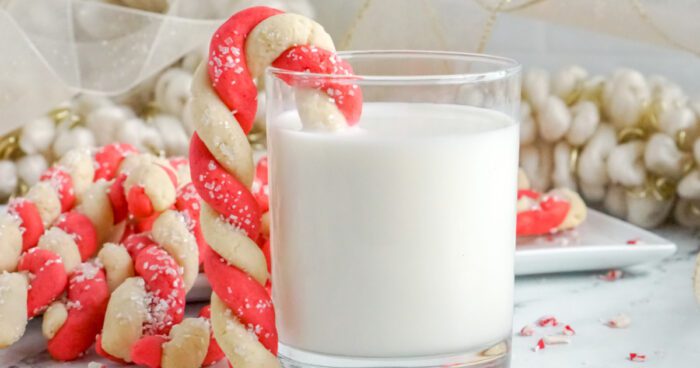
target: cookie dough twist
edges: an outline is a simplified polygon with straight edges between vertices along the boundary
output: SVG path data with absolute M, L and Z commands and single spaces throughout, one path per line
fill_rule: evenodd
M 0 271 L 12 271 L 16 268 L 20 254 L 36 246 L 44 232 L 61 214 L 73 208 L 77 200 L 92 182 L 94 173 L 92 158 L 87 150 L 77 149 L 68 153 L 61 160 L 42 175 L 40 181 L 29 190 L 26 196 L 10 200 L 7 213 L 2 215 L 0 219 Z
M 193 97 L 189 106 L 196 131 L 190 145 L 190 164 L 193 183 L 202 198 L 201 223 L 205 239 L 211 248 L 204 254 L 204 267 L 213 291 L 211 302 L 211 321 L 216 339 L 229 360 L 235 367 L 279 367 L 276 357 L 278 339 L 273 305 L 265 286 L 268 282 L 269 276 L 264 253 L 256 243 L 260 231 L 261 211 L 250 189 L 254 170 L 251 148 L 245 136 L 253 124 L 257 108 L 255 80 L 260 78 L 265 68 L 270 65 L 288 70 L 332 74 L 351 74 L 350 67 L 335 56 L 332 40 L 320 25 L 304 17 L 265 7 L 253 7 L 235 14 L 215 32 L 211 41 L 209 59 L 206 65 L 202 64 L 195 73 L 192 88 Z M 310 85 L 298 85 L 292 80 L 284 81 L 295 86 L 298 110 L 308 129 L 339 129 L 357 122 L 360 113 L 361 95 L 357 86 L 336 84 L 328 80 Z
M 51 316 L 65 315 L 65 318 L 48 318 L 54 321 L 51 336 L 58 331 L 65 319 L 70 317 L 69 308 L 59 312 L 58 302 L 51 305 L 63 292 L 68 284 L 68 307 L 79 305 L 80 296 L 71 289 L 84 268 L 81 264 L 93 256 L 98 249 L 98 233 L 95 225 L 96 205 L 89 199 L 95 187 L 102 188 L 102 182 L 113 177 L 109 168 L 116 168 L 126 156 L 134 152 L 133 148 L 121 145 L 110 145 L 98 150 L 93 157 L 86 149 L 77 149 L 69 152 L 55 165 L 43 174 L 39 183 L 31 189 L 26 198 L 17 198 L 10 203 L 8 214 L 0 219 L 0 243 L 4 250 L 0 254 L 0 263 L 3 272 L 14 272 L 3 275 L 0 282 L 3 300 L 12 300 L 6 304 L 0 302 L 0 346 L 10 346 L 23 335 L 28 320 L 42 313 L 49 308 Z M 77 340 L 71 342 L 69 349 L 56 348 L 49 342 L 49 352 L 60 359 L 72 359 L 90 346 L 82 344 Z M 95 286 L 92 300 L 99 300 L 99 288 Z M 85 302 L 86 311 L 92 303 Z M 54 355 L 59 350 L 66 354 Z M 110 205 L 110 211 L 117 207 Z M 85 202 L 74 207 L 80 201 Z M 54 341 L 64 341 L 60 338 Z
M 44 334 L 48 341 L 48 351 L 55 360 L 73 360 L 82 355 L 93 343 L 103 324 L 110 294 L 126 279 L 138 271 L 143 275 L 154 270 L 149 265 L 147 270 L 140 270 L 138 264 L 148 265 L 148 258 L 157 257 L 149 264 L 158 265 L 163 255 L 152 249 L 141 255 L 141 247 L 133 248 L 132 252 L 138 251 L 140 255 L 130 254 L 127 248 L 107 242 L 100 251 L 96 260 L 77 265 L 68 280 L 67 301 L 54 302 L 46 312 L 42 325 Z M 129 216 L 127 200 L 123 184 L 133 175 L 149 174 L 143 169 L 162 171 L 171 170 L 164 160 L 148 155 L 126 155 L 122 153 L 109 159 L 99 159 L 101 172 L 96 173 L 101 178 L 96 185 L 95 198 L 102 198 L 101 204 L 93 209 L 102 209 L 102 215 L 114 225 L 126 223 Z M 149 222 L 149 230 L 153 230 L 152 237 L 158 240 L 163 248 L 178 256 L 177 260 L 171 260 L 170 264 L 178 268 L 179 284 L 189 288 L 193 284 L 197 269 L 197 254 L 187 253 L 192 247 L 187 225 L 182 221 L 176 221 L 171 217 Z M 97 251 L 96 230 L 88 218 L 83 216 L 82 223 L 72 219 L 80 212 L 72 211 L 66 228 L 76 230 L 92 228 L 92 236 L 74 235 L 73 239 L 77 242 L 92 239 L 93 246 L 89 248 L 90 252 L 81 252 L 84 261 Z M 153 303 L 163 309 L 164 293 L 173 292 L 169 289 L 160 293 L 155 293 Z M 69 239 L 56 239 L 56 244 L 64 249 L 72 249 Z M 173 319 L 165 312 L 161 326 L 168 326 Z M 160 186 L 166 190 L 173 190 L 173 179 L 167 178 L 166 183 L 172 186 Z M 179 269 L 185 269 L 186 282 L 182 281 Z M 123 237 L 120 230 L 113 234 L 114 238 Z M 178 304 L 182 312 L 184 301 Z M 151 275 L 150 282 L 158 281 Z M 176 292 L 170 298 L 177 298 Z M 153 324 L 159 324 L 154 318 Z M 169 269 L 170 274 L 176 274 Z
M 98 341 L 98 352 L 108 358 L 127 363 L 134 363 L 160 367 L 199 366 L 205 358 L 209 345 L 210 332 L 208 320 L 195 318 L 184 319 L 185 295 L 193 285 L 199 269 L 198 245 L 189 212 L 192 208 L 184 205 L 182 212 L 175 209 L 169 209 L 160 214 L 153 224 L 150 232 L 130 235 L 121 245 L 107 244 L 102 252 L 127 254 L 128 262 L 116 264 L 107 272 L 108 279 L 115 275 L 109 284 L 114 291 L 107 307 L 102 334 Z M 182 197 L 188 196 L 188 191 L 184 190 Z M 112 258 L 105 254 L 104 260 Z

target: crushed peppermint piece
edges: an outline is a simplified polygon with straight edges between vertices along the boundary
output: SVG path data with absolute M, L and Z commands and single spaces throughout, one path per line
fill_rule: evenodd
M 537 343 L 532 349 L 535 352 L 542 350 L 545 348 L 545 344 L 544 339 L 540 338 Z
M 617 328 L 619 329 L 626 328 L 631 324 L 631 320 L 630 317 L 625 314 L 619 314 L 606 322 L 606 325 L 611 328 Z
M 623 277 L 623 271 L 619 270 L 610 270 L 603 275 L 599 275 L 598 278 L 605 281 L 609 281 L 610 282 L 615 281 Z
M 519 331 L 520 336 L 530 336 L 534 335 L 535 331 L 534 329 L 534 325 L 530 324 L 527 324 L 521 328 L 520 333 Z
M 548 315 L 542 317 L 537 321 L 537 325 L 541 327 L 552 326 L 554 327 L 559 325 L 559 323 L 557 319 L 553 316 Z
M 629 353 L 628 359 L 633 362 L 645 362 L 647 358 L 646 359 L 646 355 L 635 353 Z
M 572 336 L 576 334 L 575 330 L 569 325 L 567 323 L 564 328 L 562 332 L 564 335 L 568 336 Z

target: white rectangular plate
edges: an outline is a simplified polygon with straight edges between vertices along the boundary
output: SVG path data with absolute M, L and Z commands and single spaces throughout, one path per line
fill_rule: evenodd
M 658 260 L 674 254 L 676 250 L 675 244 L 648 231 L 593 209 L 589 209 L 588 217 L 577 229 L 554 235 L 523 238 L 518 238 L 515 256 L 515 275 L 523 275 L 595 270 L 615 269 Z M 636 244 L 627 244 L 631 241 Z

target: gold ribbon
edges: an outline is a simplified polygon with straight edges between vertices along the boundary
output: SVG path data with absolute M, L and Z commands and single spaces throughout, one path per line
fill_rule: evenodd
M 15 159 L 21 156 L 22 152 L 19 146 L 19 141 L 20 131 L 16 130 L 0 138 L 0 159 L 4 160 L 11 159 Z

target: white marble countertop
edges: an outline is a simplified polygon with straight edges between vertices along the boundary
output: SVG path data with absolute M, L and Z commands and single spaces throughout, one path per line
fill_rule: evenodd
M 604 281 L 598 278 L 599 273 L 583 273 L 522 277 L 517 279 L 516 286 L 512 368 L 641 367 L 683 367 L 698 366 L 700 359 L 700 310 L 693 297 L 691 277 L 700 241 L 691 231 L 671 227 L 656 231 L 661 235 L 678 243 L 678 253 L 672 257 L 654 264 L 642 265 L 625 270 L 623 278 L 612 282 Z M 113 366 L 91 353 L 79 362 L 59 364 L 50 360 L 43 347 L 44 343 L 37 320 L 30 322 L 29 330 L 19 344 L 0 352 L 0 366 L 18 368 L 69 367 L 85 367 L 88 361 L 97 361 Z M 521 327 L 535 321 L 543 315 L 554 315 L 562 323 L 571 325 L 577 332 L 569 345 L 548 346 L 543 350 L 535 352 L 531 349 L 542 336 L 561 331 L 561 325 L 556 328 L 536 328 L 535 336 L 523 337 L 517 334 Z M 632 323 L 627 329 L 611 329 L 602 322 L 620 313 L 631 316 Z M 647 355 L 647 361 L 643 363 L 630 362 L 627 358 L 631 352 Z
M 700 241 L 691 231 L 674 227 L 654 231 L 678 244 L 678 252 L 673 256 L 657 263 L 637 266 L 625 270 L 623 278 L 610 282 L 599 279 L 596 273 L 560 274 L 517 278 L 516 283 L 512 368 L 638 367 L 692 367 L 700 365 L 700 309 L 695 300 L 692 289 L 692 275 Z M 535 352 L 531 349 L 543 335 L 560 331 L 562 327 L 545 329 L 535 328 L 536 334 L 530 337 L 517 336 L 521 327 L 535 321 L 544 315 L 554 315 L 560 321 L 575 329 L 576 335 L 572 337 L 570 345 L 547 346 L 544 350 Z M 611 329 L 601 322 L 624 312 L 631 318 L 631 325 L 625 329 Z M 645 354 L 648 360 L 643 363 L 628 361 L 629 353 Z

